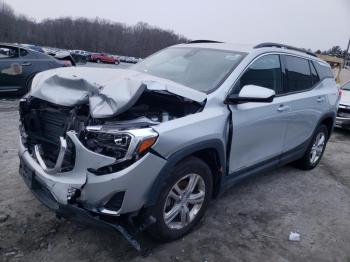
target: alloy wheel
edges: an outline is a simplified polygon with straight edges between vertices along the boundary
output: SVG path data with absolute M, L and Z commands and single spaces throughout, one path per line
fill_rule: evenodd
M 316 137 L 312 146 L 310 153 L 310 163 L 313 164 L 317 163 L 317 162 L 320 158 L 324 149 L 326 141 L 326 137 L 324 133 L 322 132 L 320 132 Z
M 193 221 L 199 212 L 204 202 L 205 198 L 205 183 L 203 179 L 200 175 L 196 174 L 188 174 L 177 181 L 174 185 L 169 192 L 165 202 L 163 214 L 164 219 L 165 223 L 169 228 L 174 229 L 181 229 L 185 227 Z

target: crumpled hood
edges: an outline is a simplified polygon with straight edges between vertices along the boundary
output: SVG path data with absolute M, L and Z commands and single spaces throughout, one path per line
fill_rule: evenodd
M 30 95 L 37 98 L 56 104 L 67 106 L 72 106 L 89 102 L 91 117 L 98 118 L 110 117 L 126 111 L 136 102 L 145 90 L 164 91 L 198 102 L 203 102 L 206 98 L 206 94 L 201 92 L 171 81 L 135 71 L 127 69 L 110 69 L 98 68 L 76 67 L 61 68 L 50 70 L 37 74 L 33 81 Z
M 341 104 L 345 105 L 350 106 L 350 91 L 346 90 L 342 90 L 342 95 L 340 100 L 340 104 Z

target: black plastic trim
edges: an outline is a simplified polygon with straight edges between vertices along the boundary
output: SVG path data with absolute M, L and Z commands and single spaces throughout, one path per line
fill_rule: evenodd
M 246 178 L 280 167 L 297 160 L 301 158 L 305 153 L 308 147 L 313 135 L 303 143 L 295 148 L 289 151 L 277 156 L 254 165 L 229 174 L 226 180 L 224 189 L 226 190 L 235 184 Z
M 270 42 L 266 42 L 268 43 L 262 43 L 254 47 L 255 49 L 259 48 L 270 47 L 275 47 L 285 49 L 301 52 L 309 55 L 314 57 L 318 57 L 315 54 L 306 50 L 299 48 L 288 45 L 276 43 Z
M 212 40 L 195 40 L 187 42 L 187 44 L 203 43 L 223 43 L 223 42 Z
M 166 184 L 167 180 L 175 166 L 178 163 L 185 158 L 190 156 L 199 151 L 207 149 L 215 149 L 218 154 L 219 158 L 220 164 L 223 168 L 223 174 L 226 174 L 226 154 L 223 143 L 218 139 L 213 139 L 201 142 L 186 147 L 175 153 L 168 158 L 167 157 L 167 162 L 159 173 L 148 194 L 145 206 L 148 207 L 153 205 L 157 202 L 159 194 Z
M 147 228 L 148 224 L 142 225 L 138 228 L 134 225 L 130 225 L 129 220 L 127 215 L 116 217 L 108 217 L 101 214 L 92 212 L 81 207 L 76 204 L 71 204 L 63 205 L 57 202 L 48 189 L 35 178 L 35 172 L 28 169 L 23 161 L 21 161 L 20 168 L 20 172 L 28 187 L 36 198 L 49 209 L 55 212 L 57 217 L 59 218 L 63 217 L 68 219 L 85 225 L 107 229 L 113 229 L 119 232 L 137 251 L 142 252 L 144 251 L 139 242 L 135 238 L 136 234 Z M 155 221 L 149 218 L 149 223 L 154 223 Z M 144 222 L 148 223 L 148 221 Z
M 249 98 L 245 97 L 241 97 L 237 94 L 230 94 L 225 101 L 226 104 L 237 104 L 250 102 L 265 103 L 271 103 L 273 100 L 275 96 L 276 95 L 273 95 L 267 98 L 257 98 L 251 97 Z

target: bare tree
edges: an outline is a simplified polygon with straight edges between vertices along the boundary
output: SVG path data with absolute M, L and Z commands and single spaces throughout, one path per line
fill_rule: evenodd
M 41 22 L 37 22 L 21 15 L 16 15 L 10 6 L 0 0 L 0 42 L 7 42 L 28 43 L 46 46 L 68 49 L 81 49 L 93 52 L 104 52 L 116 54 L 140 57 L 145 57 L 165 47 L 179 43 L 187 42 L 188 39 L 171 31 L 152 26 L 146 23 L 140 22 L 133 26 L 128 26 L 122 23 L 112 22 L 108 20 L 99 18 L 93 19 L 80 18 L 74 19 L 67 17 L 55 19 L 46 19 Z

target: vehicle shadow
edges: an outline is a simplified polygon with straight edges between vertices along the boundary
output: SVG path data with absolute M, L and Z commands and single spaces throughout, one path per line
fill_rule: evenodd
M 337 127 L 334 128 L 335 133 L 336 133 L 346 136 L 350 136 L 350 129 L 346 129 Z

